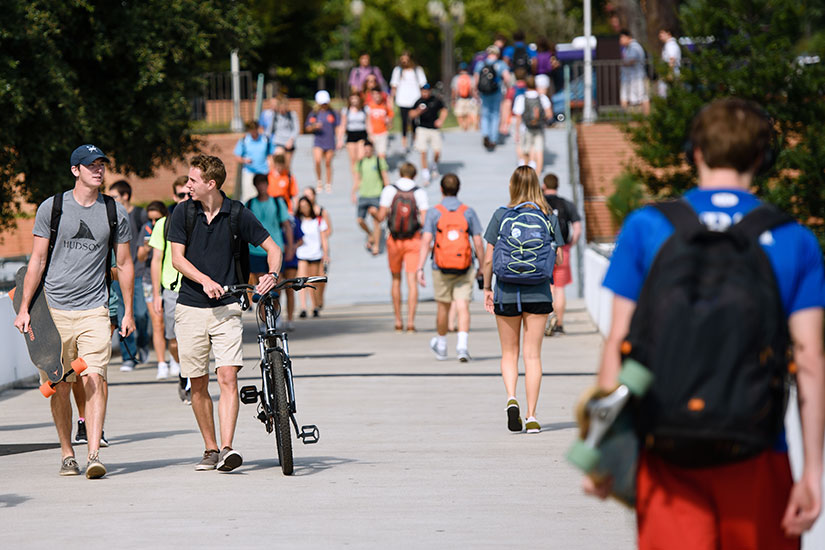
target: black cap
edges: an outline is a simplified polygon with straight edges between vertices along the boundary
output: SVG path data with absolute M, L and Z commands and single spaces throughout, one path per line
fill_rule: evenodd
M 97 159 L 101 158 L 108 162 L 110 161 L 101 150 L 94 145 L 86 144 L 78 147 L 72 152 L 70 161 L 72 166 L 76 166 L 81 164 L 85 165 L 89 165 Z

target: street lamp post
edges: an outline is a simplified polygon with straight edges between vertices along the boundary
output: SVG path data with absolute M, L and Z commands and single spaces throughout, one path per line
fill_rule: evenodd
M 357 25 L 358 21 L 363 14 L 365 9 L 365 5 L 363 0 L 352 0 L 349 5 L 352 21 L 348 17 L 344 28 L 343 57 L 341 65 L 342 69 L 342 83 L 339 87 L 339 91 L 342 97 L 347 97 L 349 93 L 347 79 L 348 81 L 348 72 L 352 65 L 350 48 L 351 44 L 351 36 L 353 23 Z
M 455 68 L 454 55 L 454 30 L 455 25 L 463 25 L 465 17 L 465 12 L 464 3 L 461 1 L 450 2 L 446 8 L 444 4 L 441 0 L 430 0 L 427 5 L 428 13 L 440 26 L 442 33 L 441 74 L 442 84 L 447 90 L 451 83 Z

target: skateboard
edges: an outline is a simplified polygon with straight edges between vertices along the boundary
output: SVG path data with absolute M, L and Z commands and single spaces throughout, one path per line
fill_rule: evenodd
M 41 290 L 30 305 L 30 325 L 29 330 L 24 336 L 30 357 L 35 366 L 46 374 L 49 379 L 39 386 L 41 393 L 46 397 L 50 397 L 56 393 L 55 386 L 69 377 L 73 373 L 79 374 L 85 370 L 86 364 L 82 358 L 74 359 L 69 369 L 65 369 L 62 360 L 62 341 L 53 320 L 46 301 L 45 292 Z M 19 313 L 22 296 L 23 281 L 28 267 L 23 265 L 17 272 L 15 278 L 15 288 L 8 294 L 11 298 L 15 312 Z
M 626 406 L 630 400 L 642 397 L 650 387 L 653 377 L 649 370 L 633 359 L 625 359 L 619 377 L 619 384 L 614 390 L 609 392 L 597 387 L 591 388 L 583 393 L 576 407 L 576 419 L 580 432 L 580 437 L 571 447 L 566 456 L 567 460 L 598 483 L 612 478 L 611 496 L 629 507 L 634 507 L 636 498 L 636 478 L 640 441 L 635 430 L 633 412 Z

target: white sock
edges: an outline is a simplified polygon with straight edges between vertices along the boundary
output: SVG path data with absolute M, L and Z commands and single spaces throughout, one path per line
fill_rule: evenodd
M 525 163 L 524 159 L 520 158 L 518 161 L 518 166 L 524 166 L 525 164 Z
M 168 368 L 168 363 L 165 361 L 159 361 L 157 365 L 158 369 Z
M 468 349 L 468 332 L 463 332 L 459 331 L 457 334 L 457 349 L 466 350 Z
M 532 160 L 528 162 L 527 165 L 535 170 L 537 165 L 535 161 Z
M 436 338 L 436 347 L 441 351 L 446 351 L 447 347 L 447 343 L 446 334 L 445 336 L 437 335 Z

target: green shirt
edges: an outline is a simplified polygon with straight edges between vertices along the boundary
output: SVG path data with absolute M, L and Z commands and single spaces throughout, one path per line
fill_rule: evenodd
M 262 202 L 257 197 L 250 199 L 247 203 L 247 207 L 255 216 L 267 231 L 277 246 L 284 251 L 284 239 L 282 229 L 283 223 L 289 221 L 290 218 L 287 206 L 281 197 L 275 198 L 269 197 L 267 201 Z M 266 256 L 266 252 L 263 248 L 249 244 L 249 248 L 250 254 L 258 256 Z
M 162 287 L 171 290 L 171 286 L 175 281 L 179 280 L 180 274 L 172 265 L 172 250 L 171 243 L 166 243 L 166 249 L 164 257 L 162 261 L 161 284 Z M 164 233 L 166 217 L 158 220 L 155 224 L 149 242 L 149 246 L 162 252 L 165 244 Z
M 388 165 L 385 159 L 373 155 L 371 158 L 364 157 L 358 162 L 357 169 L 361 182 L 359 188 L 359 196 L 365 198 L 379 198 L 384 187 L 384 182 L 382 174 L 388 172 Z

